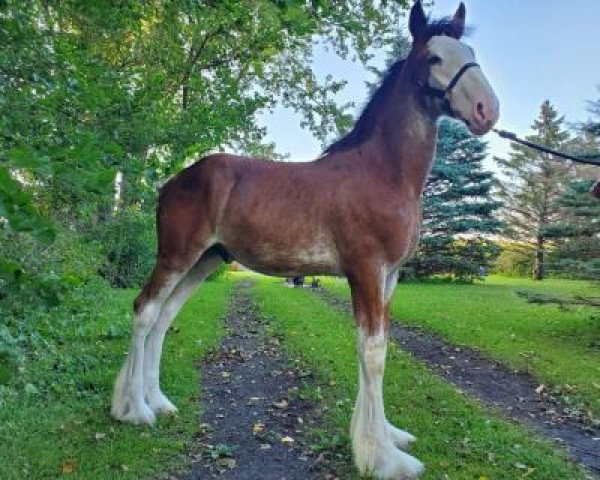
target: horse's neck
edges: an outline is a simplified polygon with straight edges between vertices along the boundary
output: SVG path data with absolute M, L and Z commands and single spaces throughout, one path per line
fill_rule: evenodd
M 402 189 L 409 190 L 416 196 L 420 197 L 432 165 L 435 149 L 437 134 L 436 119 L 429 114 L 419 102 L 414 86 L 401 83 L 398 87 L 399 92 L 395 99 L 397 99 L 382 118 L 380 142 L 382 146 L 382 160 L 397 179 Z

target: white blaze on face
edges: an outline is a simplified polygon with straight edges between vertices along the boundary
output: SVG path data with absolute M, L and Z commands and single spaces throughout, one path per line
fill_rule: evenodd
M 486 133 L 491 129 L 498 119 L 499 113 L 499 104 L 495 93 L 479 67 L 471 67 L 465 71 L 447 96 L 452 109 L 469 127 L 472 133 L 479 135 Z M 471 47 L 453 38 L 446 36 L 433 36 L 428 43 L 428 59 L 436 57 L 440 60 L 431 64 L 429 82 L 430 86 L 443 90 L 447 88 L 455 76 L 463 66 L 469 63 L 476 62 L 475 54 Z

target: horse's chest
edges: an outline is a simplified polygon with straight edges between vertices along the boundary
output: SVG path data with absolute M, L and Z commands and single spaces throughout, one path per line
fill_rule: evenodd
M 386 238 L 385 247 L 387 254 L 388 260 L 391 264 L 398 265 L 406 261 L 410 256 L 417 246 L 420 234 L 420 214 L 418 209 L 412 209 L 410 210 L 404 209 L 394 215 L 394 221 L 390 224 Z

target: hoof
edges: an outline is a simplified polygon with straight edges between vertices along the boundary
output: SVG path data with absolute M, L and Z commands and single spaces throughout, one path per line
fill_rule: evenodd
M 388 452 L 382 456 L 380 464 L 373 473 L 376 478 L 384 480 L 415 480 L 424 472 L 425 468 L 423 464 L 417 459 L 401 451 L 390 445 L 391 449 L 384 449 Z
M 378 448 L 373 448 L 363 452 L 371 455 L 371 459 L 367 457 L 359 458 L 360 453 L 355 450 L 355 460 L 358 468 L 361 474 L 369 474 L 380 480 L 415 480 L 424 472 L 425 468 L 423 464 L 417 459 L 396 448 L 392 443 L 388 441 L 383 445 Z
M 150 409 L 156 414 L 162 413 L 172 415 L 177 413 L 178 411 L 177 407 L 160 391 L 153 395 L 147 395 L 146 400 Z
M 387 423 L 386 428 L 387 433 L 389 438 L 395 446 L 403 450 L 408 450 L 411 446 L 416 440 L 414 436 L 407 432 L 402 430 L 395 427 L 389 423 Z
M 122 421 L 125 416 L 126 410 L 126 403 L 122 401 L 113 401 L 111 409 L 111 416 L 116 419 Z
M 150 425 L 156 422 L 156 416 L 152 410 L 144 403 L 140 404 L 142 405 L 130 406 L 126 414 L 120 417 L 114 417 L 122 421 L 131 423 L 136 424 L 148 424 Z

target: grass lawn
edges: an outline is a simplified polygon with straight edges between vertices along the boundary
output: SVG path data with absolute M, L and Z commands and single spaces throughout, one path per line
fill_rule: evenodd
M 167 335 L 163 357 L 163 389 L 181 411 L 175 419 L 161 417 L 154 427 L 133 426 L 112 420 L 109 414 L 113 380 L 122 363 L 129 342 L 131 305 L 135 291 L 113 291 L 105 303 L 98 305 L 101 312 L 94 321 L 62 332 L 62 346 L 49 358 L 29 362 L 27 375 L 32 379 L 31 385 L 21 397 L 8 397 L 0 407 L 0 479 L 34 478 L 39 479 L 55 478 L 64 475 L 75 478 L 96 479 L 137 478 L 150 476 L 158 471 L 168 471 L 187 462 L 184 452 L 198 427 L 198 374 L 193 362 L 219 340 L 222 332 L 219 320 L 224 312 L 232 283 L 227 278 L 203 284 L 198 294 L 184 307 L 175 324 L 176 329 Z
M 546 443 L 536 439 L 524 429 L 499 419 L 488 413 L 474 402 L 466 398 L 453 387 L 432 374 L 427 369 L 396 347 L 390 346 L 385 381 L 385 398 L 388 418 L 394 423 L 419 437 L 412 452 L 427 465 L 426 479 L 511 479 L 523 478 L 544 480 L 557 479 L 584 479 L 584 474 Z M 272 317 L 275 328 L 284 338 L 284 345 L 293 357 L 300 357 L 317 373 L 326 387 L 312 394 L 327 406 L 329 419 L 336 424 L 342 438 L 346 438 L 357 387 L 356 343 L 353 319 L 328 307 L 322 300 L 305 290 L 283 288 L 281 280 L 259 278 L 254 291 L 259 306 L 265 315 Z M 342 479 L 356 478 L 356 473 L 349 470 L 349 474 L 341 474 Z
M 393 300 L 392 313 L 406 324 L 420 326 L 438 334 L 454 344 L 474 347 L 514 368 L 534 374 L 540 382 L 553 387 L 561 400 L 572 406 L 573 410 L 588 409 L 595 418 L 600 418 L 600 309 L 586 306 L 570 306 L 563 308 L 554 304 L 531 304 L 516 294 L 514 290 L 523 290 L 567 296 L 572 295 L 599 296 L 598 287 L 589 282 L 553 279 L 541 282 L 492 276 L 484 282 L 471 285 L 444 283 L 407 283 L 399 285 Z M 349 290 L 345 281 L 337 279 L 324 279 L 324 285 L 340 295 L 349 297 Z

